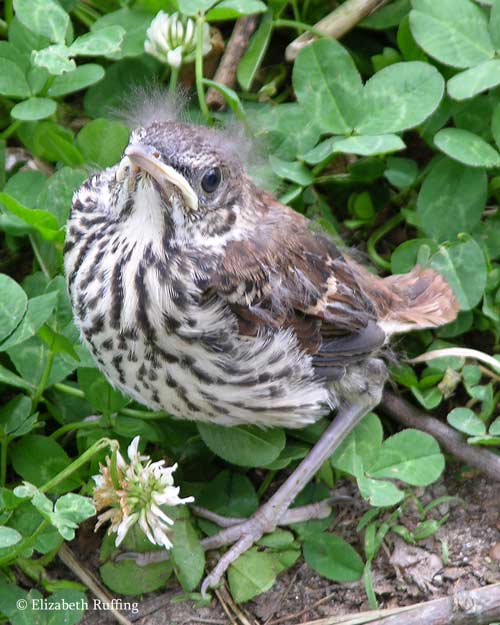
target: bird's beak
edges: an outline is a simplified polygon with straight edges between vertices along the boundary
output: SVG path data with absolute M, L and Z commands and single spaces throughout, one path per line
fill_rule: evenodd
M 196 194 L 193 189 L 184 176 L 172 167 L 164 163 L 156 149 L 152 146 L 137 144 L 132 144 L 127 147 L 125 151 L 125 158 L 144 171 L 153 177 L 159 184 L 163 185 L 167 182 L 172 184 L 181 191 L 187 206 L 195 212 L 198 208 L 198 199 Z

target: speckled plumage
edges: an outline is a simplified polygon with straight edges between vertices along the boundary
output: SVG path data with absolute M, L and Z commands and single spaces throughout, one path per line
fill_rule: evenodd
M 221 133 L 203 127 L 166 121 L 135 130 L 131 137 L 129 154 L 120 164 L 90 177 L 75 194 L 65 246 L 65 266 L 75 319 L 84 340 L 103 372 L 118 389 L 154 409 L 165 409 L 174 416 L 228 425 L 248 423 L 270 426 L 302 427 L 318 419 L 346 397 L 364 390 L 363 365 L 383 349 L 392 331 L 438 325 L 454 318 L 457 307 L 448 285 L 432 271 L 416 269 L 412 274 L 381 280 L 343 256 L 329 240 L 313 232 L 307 220 L 254 186 L 245 171 L 236 149 Z M 167 165 L 171 176 L 182 175 L 181 187 L 138 166 L 133 146 L 147 146 L 149 161 Z M 214 193 L 205 193 L 200 182 L 212 167 L 222 171 L 222 182 Z

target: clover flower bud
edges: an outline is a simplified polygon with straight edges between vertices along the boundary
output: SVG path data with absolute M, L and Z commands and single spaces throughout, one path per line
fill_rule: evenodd
M 196 26 L 193 19 L 183 16 L 176 12 L 170 15 L 160 10 L 147 30 L 147 36 L 144 46 L 145 51 L 171 67 L 178 69 L 183 63 L 194 60 L 196 49 Z M 210 30 L 208 24 L 203 23 L 203 36 L 202 51 L 204 56 L 209 53 L 211 49 Z

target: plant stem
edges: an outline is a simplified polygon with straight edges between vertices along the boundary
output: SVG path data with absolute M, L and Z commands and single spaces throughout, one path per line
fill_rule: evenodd
M 54 360 L 55 354 L 52 350 L 50 350 L 47 357 L 44 370 L 41 377 L 32 400 L 32 411 L 34 412 L 41 398 L 47 384 L 52 368 Z
M 10 24 L 13 18 L 13 0 L 4 0 L 4 17 L 5 21 L 8 27 Z
M 38 489 L 44 493 L 49 491 L 69 476 L 104 448 L 108 447 L 113 451 L 120 446 L 116 440 L 106 438 L 102 438 L 94 443 L 94 444 L 64 469 L 45 484 Z
M 54 388 L 68 395 L 82 399 L 86 398 L 84 392 L 79 389 L 73 387 L 66 384 L 59 383 L 54 384 Z
M 179 69 L 181 68 L 175 67 L 171 67 L 169 86 L 169 93 L 172 94 L 174 93 L 176 88 L 179 74 Z
M 212 120 L 206 103 L 203 82 L 203 32 L 204 18 L 203 14 L 198 14 L 196 24 L 197 40 L 195 66 L 195 72 L 196 86 L 199 102 L 200 109 L 207 123 L 211 124 Z
M 101 419 L 93 421 L 85 421 L 70 423 L 60 427 L 51 434 L 50 438 L 56 440 L 68 432 L 83 429 L 89 429 L 97 427 L 102 427 Z
M 0 466 L 0 486 L 4 487 L 6 483 L 7 467 L 7 454 L 9 442 L 8 436 L 3 436 L 1 440 L 1 448 L 0 446 L 1 451 Z
M 257 492 L 257 495 L 259 499 L 263 496 L 269 487 L 273 480 L 276 474 L 276 470 L 269 470 L 266 475 L 259 488 Z
M 118 412 L 125 416 L 151 420 L 167 418 L 170 415 L 164 411 L 150 411 L 134 409 L 123 408 Z M 77 398 L 84 399 L 85 395 L 83 391 L 62 383 L 57 383 L 53 385 L 55 389 Z
M 143 419 L 148 420 L 163 419 L 169 416 L 165 411 L 160 411 L 156 412 L 152 411 L 145 411 L 133 409 L 123 408 L 119 412 L 125 416 Z
M 3 37 L 7 35 L 8 31 L 8 27 L 6 21 L 0 18 L 0 36 Z
M 298 30 L 298 31 L 307 32 L 317 37 L 321 38 L 326 36 L 313 27 L 303 22 L 295 20 L 283 19 L 278 19 L 273 22 L 274 27 L 280 28 L 281 27 L 290 28 L 294 28 Z
M 1 133 L 0 134 L 0 139 L 8 139 L 17 129 L 22 123 L 22 121 L 20 120 L 15 120 Z
M 46 81 L 45 84 L 40 92 L 40 97 L 46 96 L 50 88 L 56 77 L 57 76 L 49 76 Z
M 385 223 L 385 224 L 373 232 L 367 243 L 367 251 L 370 258 L 374 264 L 385 270 L 391 270 L 391 263 L 380 256 L 376 250 L 376 245 L 379 240 L 404 220 L 404 216 L 399 212 Z

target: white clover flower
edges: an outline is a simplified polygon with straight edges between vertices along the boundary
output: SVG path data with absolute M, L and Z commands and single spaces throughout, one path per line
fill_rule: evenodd
M 110 457 L 106 457 L 106 465 L 100 465 L 100 473 L 93 477 L 96 484 L 93 497 L 96 510 L 109 509 L 99 515 L 95 530 L 107 521 L 111 523 L 108 533 L 117 533 L 115 545 L 119 546 L 132 526 L 137 523 L 150 542 L 169 549 L 173 546 L 167 534 L 174 522 L 160 509 L 162 505 L 174 506 L 194 502 L 194 497 L 179 498 L 179 488 L 174 485 L 173 474 L 178 466 L 164 467 L 165 461 L 152 462 L 149 456 L 138 454 L 139 436 L 133 439 L 127 450 L 129 464 L 124 460 L 121 454 L 117 451 L 115 468 L 112 468 Z
M 179 69 L 183 62 L 194 60 L 196 49 L 196 26 L 193 19 L 183 16 L 176 12 L 170 15 L 160 10 L 147 30 L 147 36 L 144 46 L 145 51 L 173 68 Z M 204 56 L 211 51 L 210 30 L 208 24 L 203 23 L 203 37 L 202 50 Z

